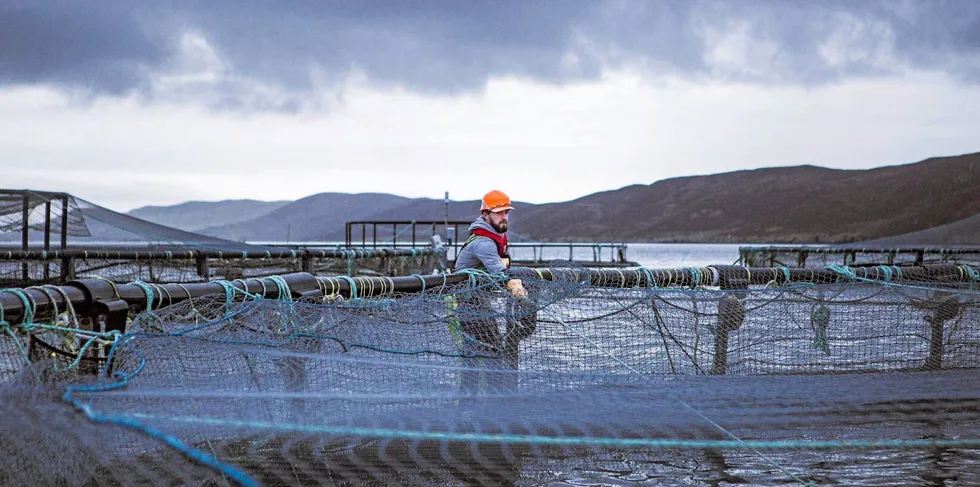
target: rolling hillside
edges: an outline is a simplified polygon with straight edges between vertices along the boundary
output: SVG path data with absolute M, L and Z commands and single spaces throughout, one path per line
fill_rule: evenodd
M 129 215 L 163 225 L 188 231 L 195 231 L 212 226 L 229 224 L 256 218 L 289 203 L 289 201 L 275 201 L 269 202 L 253 200 L 227 200 L 215 202 L 208 202 L 192 201 L 170 206 L 145 206 L 128 212 Z
M 662 180 L 649 185 L 634 185 L 565 202 L 536 205 L 519 202 L 511 221 L 515 239 L 602 241 L 826 243 L 863 241 L 916 232 L 950 224 L 980 214 L 980 153 L 960 156 L 933 158 L 916 163 L 865 170 L 840 170 L 809 166 L 779 167 Z M 322 240 L 342 240 L 345 220 L 443 220 L 445 209 L 442 199 L 413 199 L 385 194 L 321 193 L 276 208 L 244 221 L 228 221 L 197 230 L 218 237 L 239 240 Z M 450 220 L 470 220 L 477 215 L 478 201 L 450 202 Z M 980 244 L 972 231 L 973 225 L 962 224 L 937 237 Z M 243 206 L 227 213 L 240 216 L 248 209 Z M 179 213 L 181 204 L 169 209 Z M 221 220 L 216 212 L 212 220 Z

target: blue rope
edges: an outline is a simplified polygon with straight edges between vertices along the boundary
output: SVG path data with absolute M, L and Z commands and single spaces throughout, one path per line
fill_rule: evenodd
M 30 366 L 32 363 L 19 338 L 14 333 L 9 324 L 5 321 L 0 321 L 0 325 L 3 325 L 4 330 L 11 338 L 14 342 L 21 356 L 25 363 L 31 370 L 38 384 L 42 382 L 40 377 L 36 370 Z
M 980 274 L 969 265 L 961 265 L 960 267 L 964 269 L 966 273 L 972 280 L 976 281 L 980 281 Z
M 13 294 L 19 298 L 23 304 L 24 310 L 24 315 L 21 321 L 21 326 L 28 330 L 32 328 L 34 316 L 34 306 L 33 299 L 23 291 L 19 289 L 5 289 L 0 292 L 6 291 Z M 0 321 L 2 321 L 2 317 L 0 317 Z
M 262 291 L 262 295 L 263 299 L 268 293 L 268 290 L 264 280 L 262 279 L 258 279 L 258 281 L 261 287 Z
M 338 276 L 337 279 L 342 279 L 349 283 L 351 290 L 351 299 L 358 299 L 357 292 L 357 287 L 354 279 L 348 276 Z
M 58 326 L 54 323 L 49 325 L 36 323 L 34 321 L 36 305 L 30 295 L 19 289 L 5 289 L 0 292 L 9 292 L 17 296 L 22 302 L 24 306 L 24 316 L 20 325 L 27 332 L 36 329 L 41 329 L 72 333 L 79 332 L 78 328 L 71 328 Z M 115 330 L 105 333 L 96 334 L 88 338 L 77 353 L 74 360 L 66 366 L 66 370 L 70 370 L 78 366 L 87 351 L 97 340 L 112 337 L 113 342 L 120 333 Z M 0 326 L 4 327 L 6 332 L 13 340 L 26 364 L 31 365 L 31 361 L 19 338 L 13 332 L 10 324 L 4 319 L 4 311 L 0 303 Z M 57 304 L 50 292 L 43 288 L 36 288 L 47 295 L 55 310 L 54 314 L 56 318 L 58 314 Z M 65 296 L 68 310 L 74 317 L 74 310 L 69 299 Z M 36 378 L 40 379 L 36 371 L 32 370 Z M 59 292 L 65 292 L 57 288 Z
M 456 271 L 456 273 L 468 275 L 472 287 L 477 287 L 477 277 L 485 277 L 490 279 L 495 282 L 500 282 L 507 279 L 507 277 L 504 273 L 491 274 L 484 270 L 470 268 L 472 269 L 463 269 Z
M 891 267 L 883 265 L 881 266 L 876 266 L 876 269 L 880 269 L 880 270 L 884 276 L 883 279 L 886 282 L 890 282 L 892 278 L 892 271 Z
M 14 342 L 22 358 L 31 370 L 37 383 L 41 384 L 41 379 L 37 371 L 30 367 L 31 363 L 30 359 L 19 338 L 13 331 L 11 326 L 5 319 L 1 302 L 0 304 L 0 325 L 11 338 Z M 22 325 L 28 330 L 32 327 L 34 313 L 29 296 L 18 289 L 2 289 L 0 293 L 5 292 L 9 292 L 19 297 L 23 303 L 24 307 L 24 316 L 22 320 Z
M 899 283 L 882 282 L 882 281 L 873 279 L 858 277 L 853 270 L 846 266 L 828 266 L 828 268 L 855 281 L 879 284 L 884 286 L 897 287 L 908 289 L 918 289 L 922 290 L 935 291 L 937 288 L 926 285 L 919 285 Z M 980 295 L 980 292 L 970 289 L 960 289 L 956 292 L 960 294 Z
M 223 323 L 230 319 L 247 311 L 259 303 L 256 301 L 241 305 L 237 310 L 236 310 L 221 317 L 195 326 L 187 329 L 171 332 L 168 335 L 178 336 L 205 328 Z M 133 335 L 126 335 L 131 337 Z M 110 357 L 112 352 L 110 351 Z
M 108 337 L 112 337 L 114 342 L 122 334 L 117 330 L 112 330 L 103 334 L 95 335 L 89 338 L 78 351 L 75 358 L 66 368 L 66 370 L 71 370 L 78 366 L 88 349 L 99 339 L 107 339 Z
M 74 392 L 86 392 L 95 393 L 124 388 L 128 385 L 129 379 L 142 371 L 147 361 L 141 355 L 139 368 L 131 374 L 117 372 L 114 376 L 122 380 L 113 383 L 87 386 L 69 386 L 61 398 L 73 406 L 91 420 L 98 423 L 113 424 L 134 429 L 160 441 L 192 459 L 202 464 L 213 468 L 240 484 L 247 487 L 260 487 L 260 483 L 253 479 L 245 472 L 230 464 L 221 461 L 200 450 L 193 448 L 177 438 L 153 427 L 122 415 L 106 415 L 95 411 L 91 406 L 72 396 Z
M 789 268 L 787 267 L 780 267 L 783 273 L 787 283 L 791 282 L 791 273 Z
M 861 449 L 955 447 L 966 448 L 980 447 L 980 438 L 941 440 L 842 440 L 838 441 L 816 440 L 675 440 L 644 438 L 619 438 L 574 436 L 558 437 L 552 436 L 482 433 L 424 432 L 395 429 L 271 422 L 226 420 L 185 416 L 161 416 L 134 412 L 133 417 L 151 419 L 163 419 L 185 423 L 252 428 L 279 431 L 289 431 L 320 435 L 324 434 L 358 436 L 395 439 L 437 440 L 488 443 L 554 445 L 570 445 L 702 449 L 706 448 L 733 449 L 829 449 L 850 448 Z
M 688 270 L 690 274 L 691 278 L 691 288 L 694 289 L 700 284 L 701 280 L 701 274 L 700 269 L 691 266 Z
M 644 267 L 640 267 L 639 270 L 645 274 L 647 278 L 647 281 L 648 287 L 655 287 L 655 285 L 654 278 L 652 273 L 648 268 Z
M 136 285 L 141 288 L 144 292 L 146 296 L 146 308 L 145 312 L 149 313 L 152 312 L 153 307 L 153 303 L 154 297 L 152 288 L 148 284 L 138 280 L 132 283 Z
M 273 281 L 276 285 L 278 289 L 279 293 L 279 299 L 285 302 L 292 302 L 292 298 L 290 289 L 287 282 L 280 276 L 270 276 L 268 279 Z
M 827 267 L 828 269 L 841 275 L 851 280 L 859 280 L 854 270 L 847 266 L 832 265 Z
M 225 312 L 226 314 L 230 312 L 233 303 L 234 289 L 238 289 L 226 281 L 222 280 L 216 280 L 215 282 L 221 286 L 222 286 L 225 292 Z

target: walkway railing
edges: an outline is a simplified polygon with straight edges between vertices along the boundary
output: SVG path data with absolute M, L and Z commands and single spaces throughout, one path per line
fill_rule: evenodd
M 890 247 L 824 246 L 802 246 L 775 245 L 771 246 L 747 246 L 739 247 L 739 263 L 749 266 L 821 267 L 831 265 L 861 266 L 886 265 L 910 265 L 917 266 L 938 263 L 969 264 L 980 264 L 980 247 Z

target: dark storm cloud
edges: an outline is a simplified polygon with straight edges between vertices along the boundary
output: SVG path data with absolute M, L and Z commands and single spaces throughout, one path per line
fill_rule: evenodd
M 888 72 L 902 65 L 947 71 L 968 82 L 980 82 L 980 3 L 972 0 L 935 2 L 752 0 L 730 1 L 454 1 L 407 2 L 391 1 L 280 1 L 74 2 L 8 0 L 0 8 L 0 82 L 7 84 L 47 83 L 73 89 L 113 93 L 146 91 L 150 75 L 180 65 L 180 37 L 187 32 L 200 33 L 226 62 L 233 77 L 274 86 L 291 95 L 301 94 L 313 87 L 312 70 L 329 81 L 361 69 L 372 82 L 428 93 L 451 93 L 481 89 L 491 76 L 514 75 L 555 83 L 595 78 L 608 68 L 635 66 L 652 73 L 677 73 L 692 77 L 721 76 L 768 82 L 815 83 L 851 76 Z M 753 43 L 763 40 L 773 46 L 753 70 L 721 72 L 706 59 L 710 32 L 723 33 L 746 25 Z M 222 105 L 244 103 L 234 90 L 227 90 Z M 837 38 L 836 62 L 827 61 L 827 42 Z
M 0 4 L 0 84 L 24 84 L 47 83 L 92 89 L 100 92 L 123 93 L 141 85 L 145 77 L 145 68 L 154 66 L 164 61 L 168 53 L 164 43 L 155 43 L 147 35 L 130 10 L 120 5 L 106 6 L 93 2 L 20 2 Z
M 540 79 L 557 80 L 561 78 L 560 64 L 577 24 L 587 21 L 593 4 L 588 1 L 562 0 L 553 2 L 518 2 L 462 1 L 428 2 L 410 6 L 408 2 L 287 2 L 283 4 L 264 4 L 246 10 L 231 8 L 229 3 L 213 2 L 205 9 L 197 8 L 191 22 L 211 39 L 238 69 L 260 78 L 280 81 L 294 87 L 304 87 L 309 82 L 311 65 L 321 66 L 327 76 L 343 76 L 354 68 L 362 69 L 376 82 L 397 84 L 421 91 L 448 92 L 468 90 L 482 86 L 489 75 L 516 74 Z M 591 77 L 598 73 L 598 66 L 593 62 L 585 65 L 581 70 Z

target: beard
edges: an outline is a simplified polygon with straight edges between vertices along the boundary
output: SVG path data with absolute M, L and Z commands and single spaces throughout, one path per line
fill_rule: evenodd
M 498 223 L 488 222 L 493 229 L 498 232 L 502 234 L 507 232 L 508 226 L 508 222 L 502 221 Z

